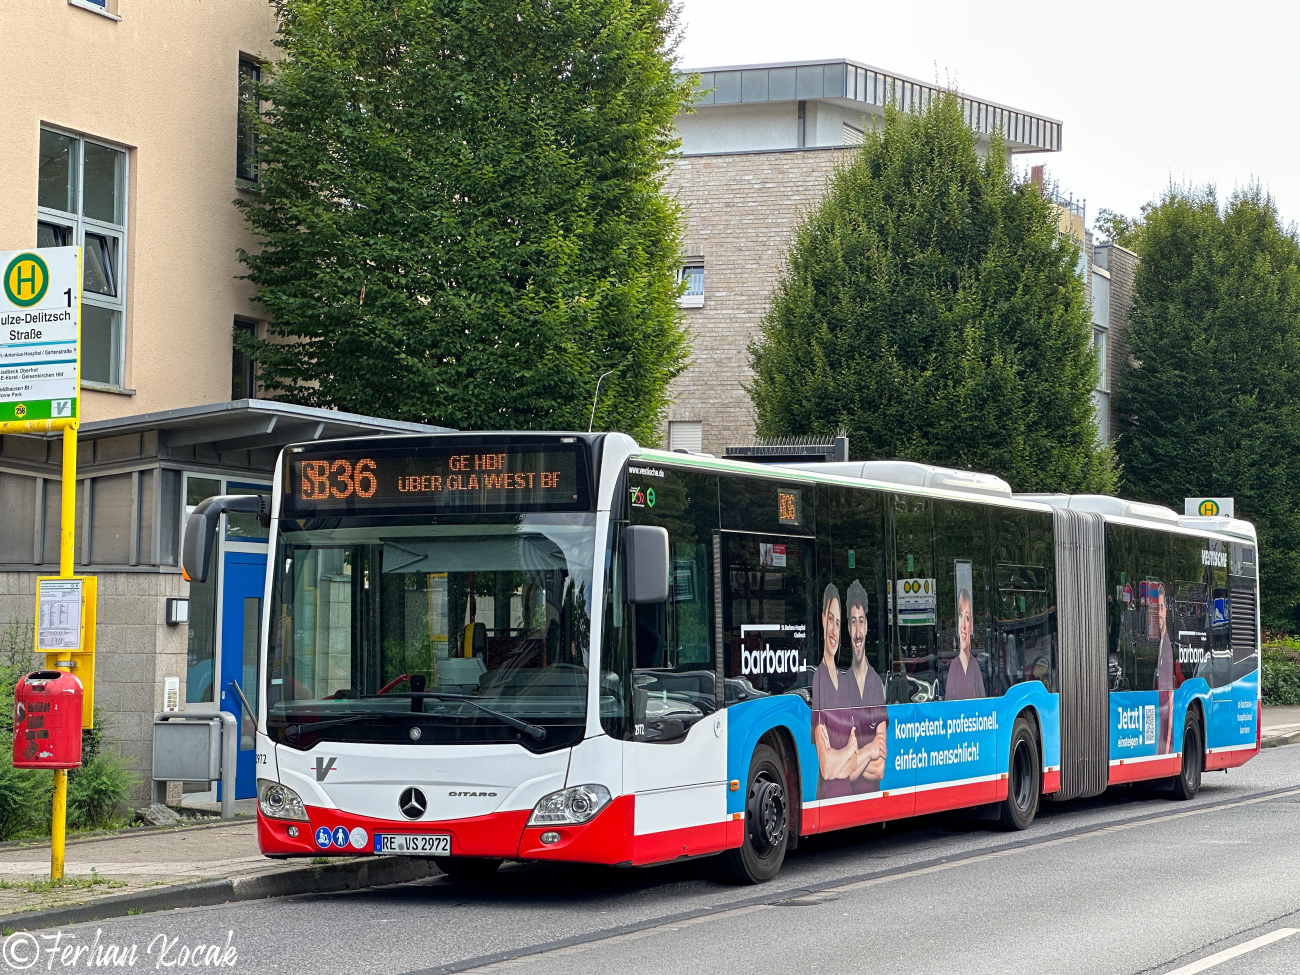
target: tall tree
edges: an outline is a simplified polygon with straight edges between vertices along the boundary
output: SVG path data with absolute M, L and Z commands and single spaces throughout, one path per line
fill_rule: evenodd
M 1123 214 L 1104 208 L 1100 209 L 1094 223 L 1094 231 L 1106 240 L 1135 252 L 1140 252 L 1142 232 L 1145 218 L 1152 204 L 1144 204 L 1139 218 L 1131 218 Z
M 689 98 L 689 82 L 673 75 L 674 14 L 667 0 L 282 0 L 278 60 L 259 92 L 269 107 L 257 124 L 261 193 L 239 203 L 262 249 L 240 255 L 270 321 L 268 342 L 239 341 L 259 362 L 260 380 L 270 395 L 297 403 L 468 428 L 586 428 L 601 373 L 597 424 L 652 439 L 670 379 L 685 367 L 685 334 L 676 305 L 680 214 L 662 191 L 666 156 L 676 147 L 672 119 Z
M 1256 522 L 1262 549 L 1262 606 L 1268 626 L 1295 628 L 1300 597 L 1300 246 L 1293 230 L 1282 227 L 1273 201 L 1257 186 L 1233 195 L 1225 208 L 1220 208 L 1213 189 L 1173 189 L 1146 212 L 1129 331 L 1131 367 L 1116 375 L 1114 405 L 1122 418 L 1117 446 L 1127 492 L 1141 499 L 1180 507 L 1188 495 L 1235 496 L 1238 515 Z
M 948 92 L 922 113 L 888 110 L 884 124 L 831 180 L 827 193 L 798 230 L 787 267 L 750 355 L 756 375 L 752 388 L 760 435 L 827 434 L 844 427 L 856 456 L 901 458 L 999 473 L 1021 491 L 1111 491 L 1115 478 L 1112 456 L 1098 435 L 1090 396 L 1098 378 L 1089 313 L 1077 267 L 1079 247 L 1059 232 L 1056 212 L 1033 185 L 1013 178 L 999 137 L 982 158 L 955 96 Z

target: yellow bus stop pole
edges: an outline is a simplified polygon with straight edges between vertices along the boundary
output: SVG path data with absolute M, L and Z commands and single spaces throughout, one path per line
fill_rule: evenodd
M 74 575 L 76 469 L 77 465 L 77 423 L 69 423 L 62 429 L 63 445 L 60 552 L 60 576 L 66 578 Z M 57 768 L 54 772 L 54 790 L 52 815 L 51 880 L 56 882 L 63 879 L 65 864 L 66 803 L 67 797 L 67 770 Z

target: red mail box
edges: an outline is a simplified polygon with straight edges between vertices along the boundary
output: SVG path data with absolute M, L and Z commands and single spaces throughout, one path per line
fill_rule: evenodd
M 29 674 L 15 687 L 13 763 L 14 768 L 37 768 L 66 769 L 81 767 L 82 741 L 82 707 L 83 689 L 80 680 L 70 673 L 54 670 L 46 670 Z

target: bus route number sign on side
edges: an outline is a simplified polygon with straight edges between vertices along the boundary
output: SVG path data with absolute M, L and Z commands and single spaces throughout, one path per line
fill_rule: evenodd
M 57 247 L 0 253 L 0 389 L 0 422 L 72 419 L 78 415 L 78 379 L 80 298 L 79 247 Z

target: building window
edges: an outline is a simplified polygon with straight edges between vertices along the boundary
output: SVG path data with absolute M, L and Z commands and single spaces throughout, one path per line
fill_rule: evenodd
M 1110 440 L 1109 414 L 1109 393 L 1096 390 L 1091 394 L 1094 407 L 1094 418 L 1100 438 L 1104 444 Z
M 252 183 L 258 182 L 259 173 L 257 157 L 257 136 L 254 127 L 254 118 L 259 110 L 257 87 L 261 80 L 261 66 L 252 60 L 240 59 L 239 64 L 239 86 L 238 90 L 239 112 L 237 136 L 237 179 Z
M 82 328 L 82 381 L 120 387 L 123 383 L 125 317 L 127 152 L 84 137 L 43 128 L 40 133 L 37 234 L 37 247 L 76 246 L 83 247 Z
M 1107 345 L 1107 330 L 1097 327 L 1094 331 L 1094 347 L 1097 353 L 1098 361 L 1098 372 L 1099 376 L 1097 389 L 1103 391 L 1109 391 L 1109 379 Z
M 704 307 L 704 281 L 705 269 L 702 263 L 686 264 L 679 272 L 677 280 L 686 282 L 686 289 L 679 299 L 679 306 L 684 307 Z
M 670 451 L 686 451 L 699 454 L 702 450 L 702 423 L 689 421 L 670 421 L 668 425 L 668 446 Z
M 256 398 L 256 364 L 254 359 L 239 349 L 236 343 L 232 353 L 232 388 L 231 399 L 236 400 Z M 250 320 L 236 318 L 234 322 L 234 332 L 236 336 L 257 337 L 257 323 Z

